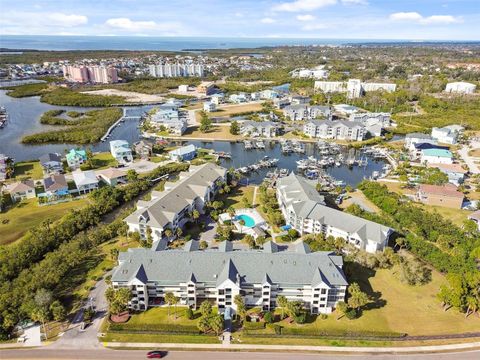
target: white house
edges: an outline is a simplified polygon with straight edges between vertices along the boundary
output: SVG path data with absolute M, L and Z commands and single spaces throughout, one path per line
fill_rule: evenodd
M 133 161 L 133 157 L 131 148 L 130 147 L 128 142 L 124 140 L 112 140 L 114 141 L 110 141 L 110 148 L 112 156 L 120 163 L 123 164 L 128 163 Z
M 11 183 L 5 187 L 7 193 L 9 193 L 11 198 L 12 202 L 17 202 L 26 199 L 35 198 L 36 196 L 35 188 L 33 180 L 25 180 L 19 182 Z
M 95 173 L 93 170 L 83 171 L 77 170 L 72 172 L 72 176 L 79 193 L 87 193 L 98 188 L 99 182 Z
M 410 133 L 405 136 L 404 145 L 404 147 L 410 151 L 415 151 L 415 144 L 424 143 L 433 144 L 431 145 L 436 145 L 438 144 L 437 140 L 433 139 L 431 135 L 426 134 L 422 133 Z
M 360 108 L 357 107 L 352 105 L 344 104 L 337 104 L 333 106 L 336 112 L 346 116 L 349 116 L 356 113 L 360 111 Z
M 443 149 L 435 148 L 433 149 L 428 149 L 422 150 L 422 154 L 421 155 L 420 160 L 422 163 L 431 164 L 452 164 L 453 162 L 453 155 L 449 150 Z
M 453 82 L 447 84 L 445 90 L 445 92 L 450 93 L 471 94 L 475 93 L 476 89 L 476 85 L 466 82 Z
M 446 126 L 442 128 L 432 127 L 431 137 L 441 143 L 450 144 L 456 144 L 459 135 L 465 129 L 459 125 L 449 125 L 451 126 Z
M 203 105 L 203 110 L 206 112 L 212 112 L 216 111 L 216 104 L 212 102 L 205 102 Z
M 243 121 L 240 126 L 240 133 L 244 136 L 248 135 L 254 137 L 258 136 L 263 137 L 269 138 L 277 136 L 281 125 L 277 123 L 269 121 L 263 121 L 259 122 L 255 121 Z
M 304 178 L 291 173 L 288 177 L 278 179 L 276 193 L 279 206 L 285 219 L 287 225 L 289 225 L 301 234 L 321 233 L 327 236 L 341 237 L 354 246 L 371 253 L 378 251 L 383 251 L 388 244 L 389 237 L 393 233 L 393 229 L 371 221 L 325 206 L 324 198 L 317 191 L 314 185 Z

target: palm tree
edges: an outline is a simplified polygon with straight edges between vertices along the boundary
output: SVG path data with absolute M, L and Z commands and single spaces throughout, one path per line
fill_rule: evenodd
M 240 229 L 240 233 L 243 234 L 243 227 L 245 224 L 245 220 L 241 219 L 239 221 Z
M 280 306 L 282 310 L 282 313 L 281 316 L 283 320 L 285 313 L 285 309 L 288 305 L 288 301 L 286 297 L 282 295 L 278 295 L 280 296 L 277 296 L 277 302 L 278 306 Z
M 335 320 L 338 320 L 342 317 L 344 316 L 348 309 L 348 305 L 345 302 L 341 301 L 337 303 L 336 309 L 338 312 L 337 319 Z
M 466 299 L 467 310 L 465 314 L 465 318 L 469 316 L 471 313 L 475 313 L 478 309 L 478 307 L 477 298 L 473 296 L 467 296 Z
M 181 228 L 177 228 L 176 230 L 176 234 L 179 239 L 182 235 L 183 233 L 183 232 Z
M 228 215 L 233 219 L 235 217 L 235 213 L 236 213 L 234 208 L 231 205 L 227 210 Z
M 168 305 L 168 317 L 170 317 L 170 306 L 175 303 L 175 297 L 173 293 L 171 292 L 167 292 L 169 293 L 166 293 L 164 298 Z
M 195 221 L 193 222 L 197 223 L 200 216 L 199 210 L 195 209 L 192 211 L 191 218 Z
M 169 239 L 171 238 L 173 234 L 172 230 L 168 228 L 168 229 L 165 230 L 164 233 L 168 240 Z

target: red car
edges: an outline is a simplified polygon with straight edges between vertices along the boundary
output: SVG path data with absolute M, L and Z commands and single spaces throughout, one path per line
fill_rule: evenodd
M 147 353 L 147 358 L 151 359 L 154 358 L 161 358 L 163 357 L 163 353 L 160 351 L 151 351 Z

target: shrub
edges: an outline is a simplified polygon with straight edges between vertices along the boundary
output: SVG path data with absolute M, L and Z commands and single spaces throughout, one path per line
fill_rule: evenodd
M 244 329 L 249 330 L 255 330 L 264 329 L 265 327 L 265 322 L 244 322 L 243 327 Z
M 194 316 L 194 314 L 191 308 L 188 308 L 185 313 L 185 316 L 188 318 L 186 319 L 193 320 Z
M 298 324 L 304 324 L 306 320 L 307 316 L 307 313 L 305 312 L 300 312 L 299 314 L 294 316 L 294 321 Z
M 327 314 L 321 314 L 320 317 L 320 319 L 325 320 L 329 317 L 328 316 Z
M 346 317 L 351 320 L 355 319 L 357 316 L 357 311 L 354 309 L 349 309 L 345 314 Z
M 274 325 L 274 328 L 275 334 L 280 335 L 282 334 L 282 326 L 278 325 Z
M 268 311 L 264 313 L 264 319 L 266 323 L 270 324 L 274 322 L 274 318 L 272 313 L 269 311 Z

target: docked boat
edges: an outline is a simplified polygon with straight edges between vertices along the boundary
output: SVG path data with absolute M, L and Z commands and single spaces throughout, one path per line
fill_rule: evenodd
M 8 115 L 5 107 L 3 106 L 1 106 L 0 109 L 0 128 L 4 128 L 6 126 L 8 118 Z

